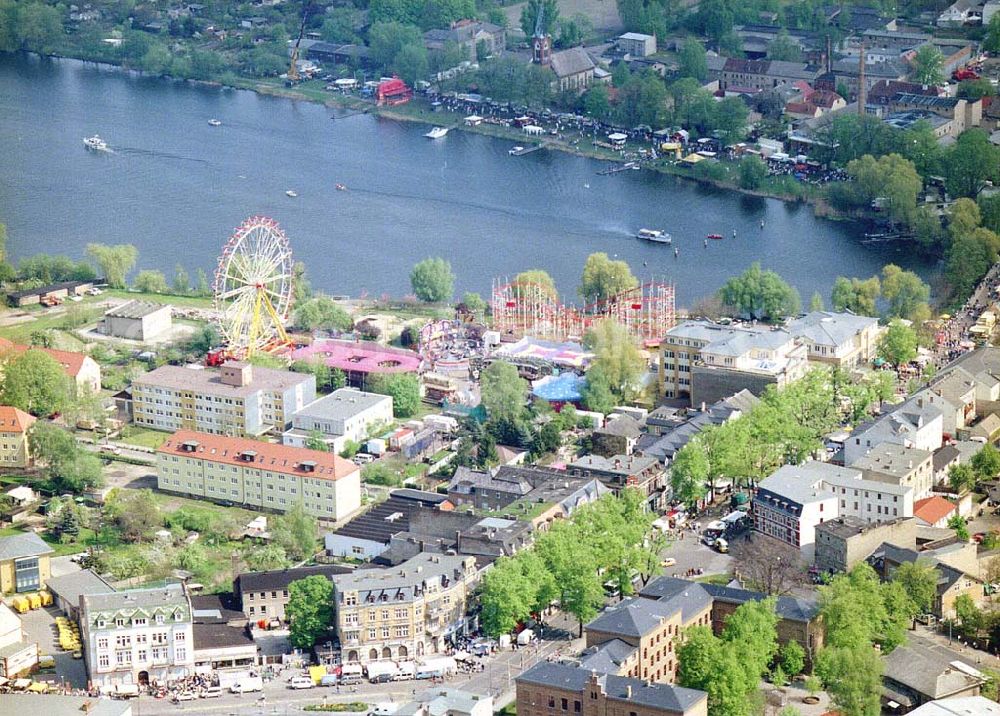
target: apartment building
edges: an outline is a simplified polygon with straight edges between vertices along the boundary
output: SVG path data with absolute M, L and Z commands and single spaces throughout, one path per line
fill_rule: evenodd
M 34 417 L 17 408 L 8 406 L 0 406 L 0 469 L 7 468 L 23 468 L 30 467 L 32 463 L 28 442 L 28 430 L 35 421 Z
M 838 498 L 824 483 L 823 477 L 810 470 L 801 470 L 801 466 L 785 465 L 759 483 L 757 493 L 753 499 L 753 522 L 755 530 L 803 550 L 811 550 L 815 541 L 815 529 L 820 523 L 838 516 Z
M 845 369 L 868 365 L 876 356 L 879 338 L 882 332 L 877 318 L 845 313 L 822 311 L 814 311 L 788 322 L 786 329 L 808 347 L 808 361 Z
M 282 433 L 291 426 L 292 415 L 316 399 L 315 377 L 310 374 L 270 369 L 239 362 L 229 362 L 216 371 L 195 367 L 164 366 L 134 379 L 132 386 L 132 401 L 135 425 L 172 432 L 183 429 L 218 435 L 257 437 L 268 433 Z
M 380 426 L 387 427 L 394 421 L 392 398 L 386 395 L 364 392 L 351 388 L 341 388 L 308 404 L 292 416 L 292 428 L 284 433 L 282 439 L 284 444 L 303 448 L 311 434 L 319 433 L 331 452 L 341 453 L 348 440 L 360 443 L 365 440 L 370 431 Z
M 617 494 L 628 488 L 637 489 L 646 499 L 651 509 L 658 509 L 668 481 L 663 463 L 654 456 L 626 455 L 622 454 L 609 457 L 591 454 L 582 457 L 567 465 L 568 474 L 578 477 L 600 480 L 608 489 Z
M 633 716 L 708 716 L 708 695 L 701 691 L 591 671 L 585 668 L 557 662 L 542 661 L 516 677 L 516 709 L 519 716 Z
M 221 502 L 235 503 L 242 506 L 284 512 L 301 503 L 307 513 L 324 520 L 339 521 L 360 508 L 360 470 L 358 466 L 331 453 L 279 445 L 243 438 L 234 438 L 179 429 L 157 449 L 157 485 L 160 490 Z
M 882 415 L 856 427 L 844 445 L 844 465 L 851 465 L 879 445 L 885 443 L 932 452 L 941 447 L 944 430 L 944 414 L 942 409 L 924 397 L 917 395 Z M 918 493 L 917 499 L 923 495 Z
M 446 641 L 466 633 L 468 626 L 466 615 L 467 600 L 477 585 L 479 575 L 474 556 L 422 553 L 395 567 L 382 569 L 360 569 L 348 574 L 333 576 L 336 627 L 345 663 L 366 663 L 383 659 L 408 659 L 445 652 Z
M 915 549 L 918 521 L 913 518 L 904 518 L 884 523 L 870 523 L 854 517 L 839 517 L 834 520 L 829 520 L 817 526 L 814 560 L 815 566 L 823 572 L 848 572 L 856 565 L 866 560 L 885 542 L 909 549 Z
M 808 368 L 806 347 L 793 335 L 786 330 L 744 326 L 726 326 L 706 321 L 686 321 L 667 332 L 661 344 L 660 389 L 666 398 L 689 397 L 692 406 L 702 403 L 712 404 L 744 389 L 759 396 L 768 385 L 784 386 L 803 376 Z
M 233 583 L 233 592 L 240 604 L 243 614 L 252 622 L 260 620 L 285 620 L 285 608 L 289 600 L 288 587 L 292 582 L 316 575 L 330 577 L 351 572 L 351 568 L 334 565 L 321 565 L 317 566 L 243 573 L 238 575 Z
M 190 599 L 182 585 L 172 584 L 164 587 L 84 595 L 80 597 L 80 632 L 89 681 L 98 689 L 107 689 L 122 685 L 144 685 L 155 681 L 162 684 L 193 675 L 194 669 L 193 619 Z
M 820 74 L 820 70 L 811 68 L 806 63 L 770 60 L 753 60 L 730 58 L 725 63 L 720 80 L 720 90 L 740 90 L 769 91 L 783 84 L 791 85 L 801 80 L 811 84 Z
M 881 443 L 873 448 L 865 455 L 851 463 L 851 467 L 861 470 L 865 479 L 905 487 L 912 489 L 912 499 L 916 501 L 929 495 L 933 486 L 934 471 L 933 466 L 933 453 L 926 450 L 889 443 Z

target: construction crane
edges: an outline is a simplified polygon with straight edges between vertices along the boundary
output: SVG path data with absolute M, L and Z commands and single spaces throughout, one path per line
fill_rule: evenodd
M 287 75 L 287 85 L 296 84 L 302 80 L 297 66 L 299 55 L 300 44 L 303 37 L 308 17 L 309 10 L 311 6 L 311 0 L 304 0 L 299 32 L 291 55 L 290 66 Z

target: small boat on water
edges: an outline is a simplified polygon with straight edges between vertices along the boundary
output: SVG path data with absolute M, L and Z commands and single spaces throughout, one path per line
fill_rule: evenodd
M 707 239 L 718 240 L 722 240 L 724 237 L 720 234 L 715 233 L 711 234 L 707 234 L 706 237 Z
M 334 188 L 338 191 L 347 191 L 347 186 L 341 183 L 337 183 Z
M 210 126 L 217 127 L 222 125 L 221 121 L 213 118 L 207 121 Z
M 672 244 L 672 238 L 670 234 L 662 230 L 646 229 L 644 228 L 637 231 L 636 238 L 656 243 Z
M 424 136 L 428 138 L 435 139 L 443 138 L 448 132 L 450 128 L 444 127 L 434 127 L 429 131 Z
M 286 196 L 293 198 L 297 197 L 299 195 L 293 190 L 290 189 L 285 192 Z
M 509 155 L 516 156 L 524 151 L 524 147 L 520 146 L 516 146 L 511 149 L 508 152 Z
M 84 138 L 83 142 L 86 149 L 94 151 L 108 151 L 109 148 L 106 142 L 98 135 L 92 135 L 94 136 Z

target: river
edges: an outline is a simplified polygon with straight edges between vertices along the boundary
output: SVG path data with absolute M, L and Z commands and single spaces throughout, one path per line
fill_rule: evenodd
M 644 170 L 597 177 L 600 162 L 545 150 L 518 157 L 507 156 L 511 142 L 455 130 L 439 141 L 423 138 L 428 126 L 359 115 L 331 119 L 332 112 L 322 105 L 146 77 L 76 61 L 0 55 L 0 219 L 8 224 L 10 254 L 15 258 L 41 252 L 82 256 L 86 242 L 133 243 L 140 249 L 140 268 L 161 268 L 170 280 L 178 262 L 193 273 L 200 266 L 211 276 L 217 257 L 234 226 L 253 213 L 271 216 L 288 232 L 295 257 L 305 262 L 314 287 L 351 296 L 408 293 L 410 266 L 429 255 L 448 258 L 456 275 L 456 293 L 471 289 L 487 295 L 492 278 L 538 267 L 551 273 L 564 295 L 574 295 L 586 255 L 600 250 L 628 261 L 636 275 L 675 281 L 681 306 L 712 292 L 756 259 L 797 286 L 805 303 L 816 289 L 826 298 L 836 275 L 868 277 L 891 261 L 929 276 L 931 267 L 905 248 L 860 246 L 858 226 L 815 218 L 809 206 L 743 196 Z M 669 230 L 680 253 L 632 238 L 643 227 Z M 107 140 L 113 153 L 86 152 L 81 139 L 96 132 Z M 725 240 L 702 244 L 708 233 L 725 234 Z M 219 128 L 207 125 L 210 117 L 223 121 Z

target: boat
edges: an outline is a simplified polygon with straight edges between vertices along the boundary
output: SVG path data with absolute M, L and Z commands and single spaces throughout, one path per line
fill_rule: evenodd
M 721 234 L 714 233 L 712 234 L 707 234 L 705 238 L 715 240 L 720 240 L 724 238 Z
M 450 128 L 444 127 L 434 127 L 429 131 L 424 136 L 428 138 L 435 139 L 443 138 L 448 132 Z
M 295 191 L 290 189 L 285 192 L 286 196 L 293 198 L 297 197 L 299 195 Z
M 213 118 L 207 121 L 210 126 L 217 127 L 222 125 L 221 121 Z
M 346 185 L 345 185 L 341 183 L 337 183 L 334 188 L 339 191 L 346 191 L 347 189 Z
M 92 135 L 94 136 L 84 138 L 83 142 L 85 147 L 90 150 L 97 151 L 108 151 L 109 147 L 105 141 L 97 135 Z
M 524 147 L 520 146 L 516 146 L 511 149 L 508 152 L 509 155 L 517 156 L 524 151 Z
M 652 242 L 657 243 L 672 244 L 672 238 L 670 234 L 664 231 L 648 229 L 643 228 L 638 231 L 635 237 Z

